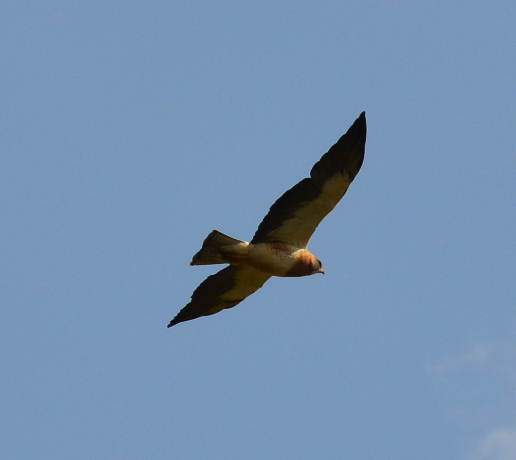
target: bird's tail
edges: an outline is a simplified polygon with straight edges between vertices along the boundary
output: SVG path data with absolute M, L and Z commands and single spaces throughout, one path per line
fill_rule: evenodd
M 238 262 L 238 259 L 244 258 L 247 254 L 247 249 L 248 243 L 244 241 L 233 238 L 216 230 L 213 230 L 204 241 L 201 249 L 194 255 L 190 265 L 202 265 Z

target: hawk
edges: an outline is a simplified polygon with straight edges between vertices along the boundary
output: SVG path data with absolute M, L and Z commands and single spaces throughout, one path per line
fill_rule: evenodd
M 201 249 L 194 255 L 190 265 L 225 264 L 230 265 L 205 279 L 193 292 L 191 300 L 169 323 L 167 327 L 203 316 L 211 315 L 235 306 L 260 288 L 271 276 L 290 277 L 300 277 L 324 272 L 321 261 L 307 250 L 307 243 L 321 221 L 338 203 L 359 171 L 364 159 L 366 136 L 366 119 L 364 111 L 348 130 L 311 169 L 310 177 L 305 178 L 283 194 L 272 206 L 249 243 L 226 235 L 216 230 L 212 231 L 204 241 Z

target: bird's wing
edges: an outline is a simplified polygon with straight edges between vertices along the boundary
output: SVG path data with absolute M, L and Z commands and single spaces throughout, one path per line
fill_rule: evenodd
M 271 275 L 253 268 L 230 265 L 205 279 L 195 290 L 191 296 L 191 300 L 176 316 L 168 325 L 168 328 L 178 323 L 194 319 L 203 316 L 215 314 L 224 309 L 230 308 L 235 306 L 257 290 L 271 277 Z
M 305 178 L 285 193 L 273 204 L 256 231 L 251 243 L 281 242 L 293 245 L 297 247 L 305 247 L 314 231 L 325 216 L 336 206 L 359 171 L 364 159 L 366 136 L 366 125 L 365 112 L 363 112 L 348 130 L 313 167 L 309 178 Z

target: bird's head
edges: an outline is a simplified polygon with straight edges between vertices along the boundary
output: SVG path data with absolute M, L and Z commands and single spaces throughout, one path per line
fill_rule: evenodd
M 322 273 L 323 274 L 325 273 L 323 268 L 322 263 L 319 259 L 315 259 L 312 263 L 312 274 Z

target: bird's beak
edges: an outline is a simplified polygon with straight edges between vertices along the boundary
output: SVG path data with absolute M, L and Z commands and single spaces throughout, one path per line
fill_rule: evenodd
M 319 269 L 319 273 L 322 273 L 324 276 L 325 273 L 323 268 L 322 267 Z

